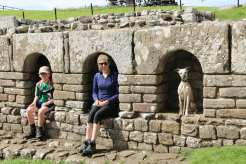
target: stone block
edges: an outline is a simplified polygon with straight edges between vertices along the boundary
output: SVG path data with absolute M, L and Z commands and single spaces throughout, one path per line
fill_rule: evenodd
M 19 80 L 28 80 L 30 76 L 30 73 L 26 73 L 12 72 L 0 72 L 0 79 L 4 79 Z
M 240 135 L 242 139 L 246 139 L 246 128 L 242 128 L 240 131 Z
M 118 81 L 119 85 L 157 85 L 165 81 L 167 81 L 168 75 L 166 74 L 162 74 L 158 75 L 119 75 L 118 77 Z
M 3 130 L 7 131 L 7 132 L 11 131 L 11 124 L 7 123 L 3 123 Z
M 141 102 L 141 94 L 120 94 L 119 97 L 119 101 L 123 103 L 139 102 Z
M 25 109 L 30 105 L 28 104 L 22 104 L 15 102 L 8 102 L 9 106 L 9 107 L 20 108 L 25 108 Z
M 66 140 L 68 135 L 68 132 L 59 131 L 58 137 L 59 139 L 63 139 Z
M 102 30 L 82 31 L 70 32 L 69 37 L 70 63 L 70 69 L 71 73 L 86 73 L 91 71 L 91 67 L 94 61 L 90 54 L 93 54 L 97 52 L 103 52 L 111 55 L 115 62 L 117 66 L 122 66 L 117 68 L 120 74 L 132 74 L 132 50 L 133 34 L 135 31 L 131 29 L 121 29 L 119 30 Z M 117 39 L 123 40 L 119 43 L 113 42 L 111 41 Z M 88 38 L 87 40 L 80 38 Z M 84 45 L 83 46 L 82 48 L 80 45 Z M 85 49 L 83 47 L 88 47 Z
M 52 121 L 51 122 L 51 128 L 55 129 L 60 130 L 61 124 L 60 122 Z
M 65 103 L 64 104 L 64 100 L 54 100 L 54 104 L 57 106 L 63 107 Z
M 217 116 L 221 117 L 222 118 L 233 118 L 246 119 L 246 109 L 221 109 L 217 111 Z
M 153 146 L 150 144 L 142 143 L 138 143 L 138 149 L 146 151 L 153 151 Z
M 1 23 L 0 27 L 1 29 L 5 28 L 18 27 L 18 22 L 15 16 L 4 16 L 0 17 L 0 25 Z
M 7 121 L 7 115 L 5 115 L 1 113 L 0 116 L 0 123 L 6 123 Z
M 155 117 L 155 113 L 140 113 L 140 117 L 141 117 L 148 120 L 149 119 L 151 119 Z
M 217 133 L 217 137 L 221 138 L 232 139 L 238 139 L 239 137 L 239 131 L 241 131 L 237 128 L 232 126 L 218 126 L 216 127 Z
M 189 148 L 199 148 L 201 144 L 201 141 L 203 140 L 191 137 L 187 137 L 186 143 Z
M 128 111 L 123 111 L 119 112 L 119 117 L 122 118 L 132 118 L 136 117 L 137 113 L 133 111 L 134 112 Z
M 66 119 L 67 113 L 63 112 L 56 112 L 54 116 L 55 121 L 56 121 L 64 123 L 66 122 Z
M 119 86 L 119 93 L 122 94 L 130 94 L 131 92 L 131 87 L 129 86 Z
M 69 124 L 65 123 L 61 123 L 60 131 L 61 130 L 62 131 L 69 132 L 73 132 L 74 128 L 74 125 Z
M 216 134 L 215 127 L 211 125 L 203 125 L 205 126 L 200 126 L 199 129 L 199 137 L 202 139 L 216 139 Z
M 120 118 L 117 118 L 113 119 L 113 121 L 114 129 L 119 130 L 123 129 L 122 128 L 122 119 Z
M 27 116 L 26 109 L 20 109 L 20 113 L 21 117 L 27 118 Z
M 74 154 L 76 155 L 72 155 L 65 160 L 66 163 L 76 163 L 77 164 L 78 163 L 79 164 L 84 162 L 85 161 L 85 157 L 83 157 L 80 155 Z
M 178 146 L 170 146 L 169 149 L 169 153 L 175 154 L 173 153 L 177 153 L 182 149 Z
M 128 149 L 128 143 L 125 141 L 115 141 L 114 143 L 114 147 L 120 149 Z
M 206 109 L 213 108 L 231 108 L 235 107 L 235 100 L 233 99 L 203 99 L 203 108 L 208 108 Z
M 220 139 L 216 140 L 213 140 L 212 142 L 213 146 L 218 147 L 222 146 L 222 140 Z
M 130 119 L 126 119 L 122 120 L 122 128 L 123 130 L 132 131 L 134 130 L 134 120 Z
M 131 111 L 132 109 L 132 104 L 130 103 L 120 103 L 119 106 L 120 110 L 127 111 Z
M 64 48 L 63 50 L 64 44 L 63 40 L 64 42 L 63 34 L 58 32 L 55 32 L 51 33 L 37 33 L 29 34 L 13 35 L 14 44 L 13 49 L 13 66 L 15 71 L 22 72 L 22 71 L 29 72 L 33 72 L 36 64 L 36 62 L 32 62 L 37 60 L 39 56 L 39 54 L 43 54 L 48 60 L 50 62 L 51 70 L 54 72 L 63 72 L 64 66 Z M 66 76 L 66 73 L 62 75 Z M 56 45 L 54 46 L 49 46 L 51 45 Z M 29 63 L 27 64 L 22 64 L 24 63 Z M 55 79 L 53 75 L 53 80 Z M 26 44 L 21 44 L 24 43 Z
M 197 21 L 196 16 L 194 13 L 186 13 L 188 14 L 183 14 L 182 17 L 183 21 L 186 22 L 196 22 Z
M 180 123 L 174 121 L 170 121 L 166 120 L 162 122 L 162 131 L 168 133 L 179 134 L 180 132 Z
M 138 118 L 134 120 L 134 124 L 135 130 L 140 131 L 148 131 L 148 121 L 144 119 L 140 118 Z
M 236 22 L 232 27 L 232 40 L 233 40 L 232 44 L 231 65 L 231 71 L 236 74 L 245 74 L 245 65 L 244 60 L 246 59 L 245 57 L 246 51 L 245 45 L 245 41 L 244 41 L 246 36 L 245 33 L 245 28 L 246 24 L 245 21 L 239 21 L 241 22 Z
M 184 135 L 195 137 L 197 136 L 198 132 L 199 125 L 198 127 L 198 125 L 190 124 L 183 124 L 181 128 L 181 134 Z
M 204 80 L 203 82 L 204 86 L 208 86 L 215 87 L 213 86 L 222 87 L 244 87 L 246 86 L 245 82 L 246 76 L 244 75 L 204 75 Z
M 164 146 L 161 144 L 157 145 L 153 145 L 154 151 L 156 153 L 168 153 L 168 147 L 166 146 Z
M 34 99 L 34 95 L 24 96 L 17 95 L 16 98 L 16 102 L 19 103 L 24 104 L 28 104 L 32 103 Z
M 8 95 L 8 101 L 13 102 L 17 101 L 16 100 L 16 96 L 14 95 Z
M 129 141 L 131 142 L 127 142 L 128 144 L 128 149 L 133 150 L 137 150 L 138 149 L 137 142 Z
M 235 144 L 239 146 L 245 146 L 246 144 L 246 140 L 238 139 L 240 140 L 236 140 Z
M 0 86 L 5 87 L 15 87 L 15 83 L 16 84 L 14 80 L 2 80 L 1 78 L 0 82 Z
M 80 114 L 80 123 L 82 124 L 87 125 L 87 122 L 89 115 L 82 114 L 81 116 Z
M 32 159 L 36 152 L 36 150 L 34 149 L 29 149 L 28 148 L 21 150 L 21 153 L 20 154 L 23 159 Z
M 246 89 L 241 87 L 234 87 L 230 88 L 221 88 L 219 89 L 220 95 L 220 97 L 227 98 L 245 98 L 246 96 Z
M 233 140 L 223 139 L 223 146 L 233 146 L 234 145 L 234 141 Z
M 23 95 L 23 96 L 27 95 L 31 95 L 32 93 L 31 89 L 23 89 L 9 88 L 4 88 L 4 92 L 7 94 L 16 95 Z
M 203 90 L 203 97 L 206 98 L 215 98 L 216 96 L 216 87 L 204 87 Z
M 28 120 L 26 118 L 22 118 L 21 121 L 21 125 L 23 126 L 27 126 L 28 124 Z
M 150 112 L 155 112 L 153 113 L 159 112 L 159 111 L 163 105 L 164 104 L 150 103 L 133 103 L 133 110 L 139 112 L 147 112 L 145 113 Z
M 106 129 L 112 129 L 113 127 L 113 120 L 110 118 L 106 118 L 108 119 L 103 119 L 102 122 L 103 127 Z
M 23 132 L 22 126 L 19 124 L 11 124 L 10 127 L 11 125 L 11 130 L 12 132 L 21 133 Z
M 54 84 L 54 88 L 57 90 L 63 90 L 63 85 L 61 84 Z
M 204 112 L 203 113 L 205 117 L 216 117 L 216 110 L 214 109 L 204 109 Z
M 151 120 L 149 124 L 149 130 L 153 132 L 160 132 L 161 130 L 162 125 L 161 127 L 161 125 L 162 121 L 158 120 Z
M 113 141 L 114 140 L 101 137 L 98 137 L 97 140 L 97 144 L 100 144 L 105 146 L 109 148 L 113 148 Z
M 63 87 L 64 92 L 65 91 L 80 92 L 84 92 L 89 91 L 90 87 L 90 85 L 74 85 L 64 84 Z
M 89 75 L 87 74 L 67 74 L 53 73 L 52 78 L 53 76 L 53 82 L 56 83 L 71 84 L 79 84 L 77 85 L 83 84 L 87 84 L 89 81 Z
M 164 133 L 158 133 L 158 139 L 159 143 L 160 143 L 164 145 L 173 145 L 173 139 L 172 134 Z
M 73 132 L 77 134 L 80 134 L 85 135 L 86 133 L 86 126 L 81 126 L 75 125 L 74 128 Z
M 16 81 L 16 88 L 24 88 L 22 89 L 30 88 L 34 88 L 36 84 L 34 82 L 30 81 Z
M 82 100 L 80 101 L 92 99 L 92 94 L 88 92 L 86 93 L 76 93 L 76 100 Z
M 156 145 L 157 143 L 157 133 L 145 132 L 144 133 L 144 141 L 145 143 L 154 144 Z
M 81 141 L 81 135 L 69 132 L 68 133 L 67 140 L 77 141 Z
M 79 109 L 85 109 L 87 106 L 88 102 L 84 101 L 83 102 L 79 101 L 66 101 L 66 107 L 74 108 Z
M 177 146 L 184 147 L 186 142 L 186 137 L 183 136 L 173 135 L 173 140 L 175 145 Z
M 180 121 L 180 115 L 179 114 L 169 113 L 156 113 L 155 116 L 156 119 L 160 119 L 172 121 Z
M 143 133 L 138 131 L 131 131 L 129 137 L 129 139 L 130 141 L 143 142 Z
M 63 100 L 74 100 L 75 98 L 75 92 L 60 91 L 55 90 L 54 93 L 54 99 Z
M 22 117 L 20 116 L 16 116 L 8 115 L 7 118 L 7 122 L 13 124 L 20 124 L 21 122 Z
M 8 115 L 10 115 L 13 109 L 14 108 L 8 107 L 5 107 L 1 108 L 1 113 Z
M 66 123 L 75 125 L 79 125 L 79 119 L 80 115 L 74 114 L 68 114 L 66 117 Z
M 164 101 L 168 99 L 166 94 L 144 94 L 143 99 L 144 102 L 155 103 L 163 102 Z
M 4 89 L 3 87 L 0 87 L 0 93 L 3 93 Z
M 246 108 L 246 100 L 244 99 L 237 99 L 236 102 L 236 107 L 241 108 Z
M 131 91 L 134 93 L 139 93 L 152 94 L 156 94 L 168 91 L 168 85 L 166 84 L 161 84 L 163 85 L 155 86 L 133 86 L 131 87 Z
M 8 99 L 8 95 L 6 94 L 0 94 L 0 101 L 7 101 Z

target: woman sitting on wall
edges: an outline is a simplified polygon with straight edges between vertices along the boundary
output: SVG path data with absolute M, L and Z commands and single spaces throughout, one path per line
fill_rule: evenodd
M 79 153 L 83 153 L 84 155 L 88 155 L 93 154 L 96 148 L 96 142 L 95 142 L 100 130 L 101 126 L 101 120 L 110 116 L 118 113 L 119 104 L 118 99 L 119 92 L 118 89 L 118 73 L 110 67 L 109 58 L 107 55 L 100 55 L 97 60 L 97 62 L 100 72 L 96 74 L 95 75 L 93 81 L 93 91 L 92 95 L 94 100 L 94 104 L 92 106 L 88 120 L 87 124 L 86 139 L 87 140 L 83 141 L 84 145 L 81 149 L 78 150 Z

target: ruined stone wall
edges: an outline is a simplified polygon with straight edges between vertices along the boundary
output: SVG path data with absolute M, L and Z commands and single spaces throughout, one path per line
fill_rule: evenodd
M 246 119 L 245 100 L 245 66 L 245 33 L 246 22 L 237 22 L 232 26 L 224 22 L 204 22 L 197 24 L 187 24 L 176 26 L 151 28 L 143 30 L 122 29 L 99 31 L 80 31 L 24 34 L 14 34 L 10 40 L 5 36 L 1 36 L 0 55 L 0 98 L 1 102 L 0 126 L 3 130 L 18 133 L 27 133 L 29 127 L 26 117 L 25 109 L 33 99 L 34 86 L 37 81 L 37 69 L 43 64 L 51 66 L 55 90 L 54 95 L 56 107 L 54 112 L 46 113 L 45 128 L 50 138 L 60 138 L 70 140 L 80 141 L 84 139 L 86 130 L 87 113 L 90 108 L 92 98 L 91 84 L 96 68 L 96 60 L 99 54 L 103 53 L 110 56 L 119 73 L 118 80 L 120 93 L 119 98 L 121 111 L 118 118 L 105 119 L 97 142 L 106 146 L 119 148 L 152 150 L 156 152 L 173 152 L 186 149 L 207 146 L 236 145 L 246 145 L 245 124 Z M 201 110 L 196 116 L 192 114 L 188 117 L 180 117 L 175 109 L 170 108 L 170 103 L 176 95 L 172 94 L 179 78 L 173 71 L 177 67 L 191 67 L 190 82 L 198 99 L 197 103 Z M 37 115 L 34 122 L 37 123 Z M 39 63 L 41 57 L 43 62 Z

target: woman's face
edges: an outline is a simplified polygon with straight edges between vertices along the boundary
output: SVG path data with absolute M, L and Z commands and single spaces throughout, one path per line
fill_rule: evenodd
M 110 68 L 109 67 L 108 63 L 106 59 L 100 59 L 99 64 L 99 65 L 102 70 L 102 71 L 106 71 Z

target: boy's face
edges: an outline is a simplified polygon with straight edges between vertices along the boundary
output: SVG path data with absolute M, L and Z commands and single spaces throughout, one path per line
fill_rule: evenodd
M 48 73 L 40 73 L 39 76 L 42 80 L 49 80 L 50 74 Z

